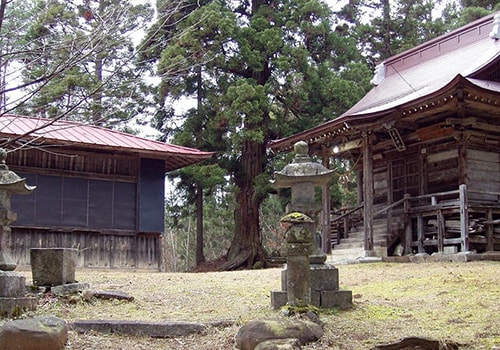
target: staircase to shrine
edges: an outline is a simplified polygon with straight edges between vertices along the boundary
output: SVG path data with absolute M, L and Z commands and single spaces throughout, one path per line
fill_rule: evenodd
M 329 261 L 340 263 L 358 260 L 365 257 L 366 255 L 364 247 L 364 226 L 362 221 L 357 221 L 356 224 L 349 227 L 347 236 L 341 228 L 339 231 L 339 225 L 332 225 L 332 253 L 329 257 Z M 380 257 L 387 255 L 387 240 L 386 219 L 378 219 L 374 221 L 373 231 L 375 256 Z

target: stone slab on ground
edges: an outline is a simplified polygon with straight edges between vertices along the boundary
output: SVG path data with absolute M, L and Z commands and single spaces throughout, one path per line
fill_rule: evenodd
M 134 297 L 124 292 L 113 290 L 115 291 L 101 290 L 86 290 L 83 296 L 85 300 L 89 300 L 93 298 L 95 298 L 107 300 L 111 300 L 113 299 L 118 300 L 133 301 Z
M 55 286 L 50 287 L 50 291 L 56 295 L 61 296 L 62 296 L 79 293 L 89 289 L 90 287 L 89 283 L 71 283 L 67 284 Z
M 197 333 L 203 333 L 206 329 L 205 325 L 199 323 L 183 322 L 152 322 L 142 321 L 120 320 L 80 320 L 71 323 L 71 328 L 79 333 L 84 333 L 90 331 L 94 331 L 104 333 L 113 333 L 126 334 L 140 336 L 148 336 L 158 338 L 165 338 L 185 336 Z
M 34 318 L 20 319 L 6 322 L 3 326 L 0 332 L 0 349 L 35 350 L 60 350 L 64 349 L 68 338 L 68 329 L 66 321 L 52 315 L 48 315 Z

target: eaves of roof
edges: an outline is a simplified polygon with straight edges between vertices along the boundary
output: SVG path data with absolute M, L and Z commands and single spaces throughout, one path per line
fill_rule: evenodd
M 94 149 L 117 151 L 136 154 L 141 157 L 161 159 L 165 160 L 166 170 L 170 171 L 205 160 L 213 156 L 214 152 L 205 152 L 195 149 L 152 140 L 104 128 L 75 122 L 14 115 L 0 115 L 0 135 L 11 139 L 20 137 L 25 143 L 28 139 L 32 143 L 35 139 L 37 143 L 45 142 L 49 144 L 53 144 Z

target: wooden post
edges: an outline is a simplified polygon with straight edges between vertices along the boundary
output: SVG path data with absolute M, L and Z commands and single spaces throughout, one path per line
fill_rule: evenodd
M 405 252 L 406 254 L 410 254 L 412 253 L 411 244 L 412 246 L 413 236 L 411 218 L 409 214 L 410 204 L 409 200 L 410 196 L 409 194 L 405 194 L 404 197 L 403 207 L 404 211 L 405 229 L 404 228 L 405 234 Z
M 493 218 L 493 212 L 492 208 L 488 208 L 486 213 L 487 217 L 486 234 L 487 243 L 486 247 L 486 251 L 492 251 L 494 250 L 493 237 L 493 222 L 492 224 Z
M 374 196 L 373 189 L 373 151 L 370 136 L 367 132 L 363 132 L 363 164 L 364 194 L 364 224 L 365 240 L 364 244 L 365 254 L 372 255 L 374 250 L 373 239 L 373 200 Z
M 417 217 L 417 221 L 418 239 L 418 253 L 424 253 L 423 240 L 424 242 L 424 221 L 422 213 L 419 213 Z
M 445 222 L 444 217 L 441 210 L 439 208 L 437 211 L 437 244 L 438 252 L 442 253 L 444 250 L 444 246 L 443 242 L 445 234 Z
M 463 184 L 459 186 L 460 213 L 460 222 L 461 244 L 461 252 L 465 252 L 469 250 L 469 224 L 468 215 L 467 192 L 467 185 Z

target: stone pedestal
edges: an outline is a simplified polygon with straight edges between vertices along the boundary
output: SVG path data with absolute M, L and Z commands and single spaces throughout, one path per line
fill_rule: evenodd
M 352 291 L 339 289 L 339 276 L 338 269 L 332 265 L 322 264 L 314 264 L 310 266 L 311 289 L 311 305 L 318 307 L 327 308 L 339 307 L 340 308 L 348 308 L 352 306 Z M 287 275 L 287 270 L 283 270 L 281 274 L 281 279 L 282 291 L 271 291 L 271 303 L 273 308 L 277 309 L 287 304 L 287 288 L 288 280 Z
M 13 271 L 0 271 L 0 317 L 6 318 L 18 316 L 26 311 L 35 310 L 37 305 L 37 301 L 36 298 L 28 297 L 25 296 L 25 277 Z
M 39 286 L 49 286 L 62 285 L 75 282 L 75 275 L 76 261 L 78 254 L 78 249 L 66 248 L 32 248 L 30 251 L 30 256 L 33 284 Z

